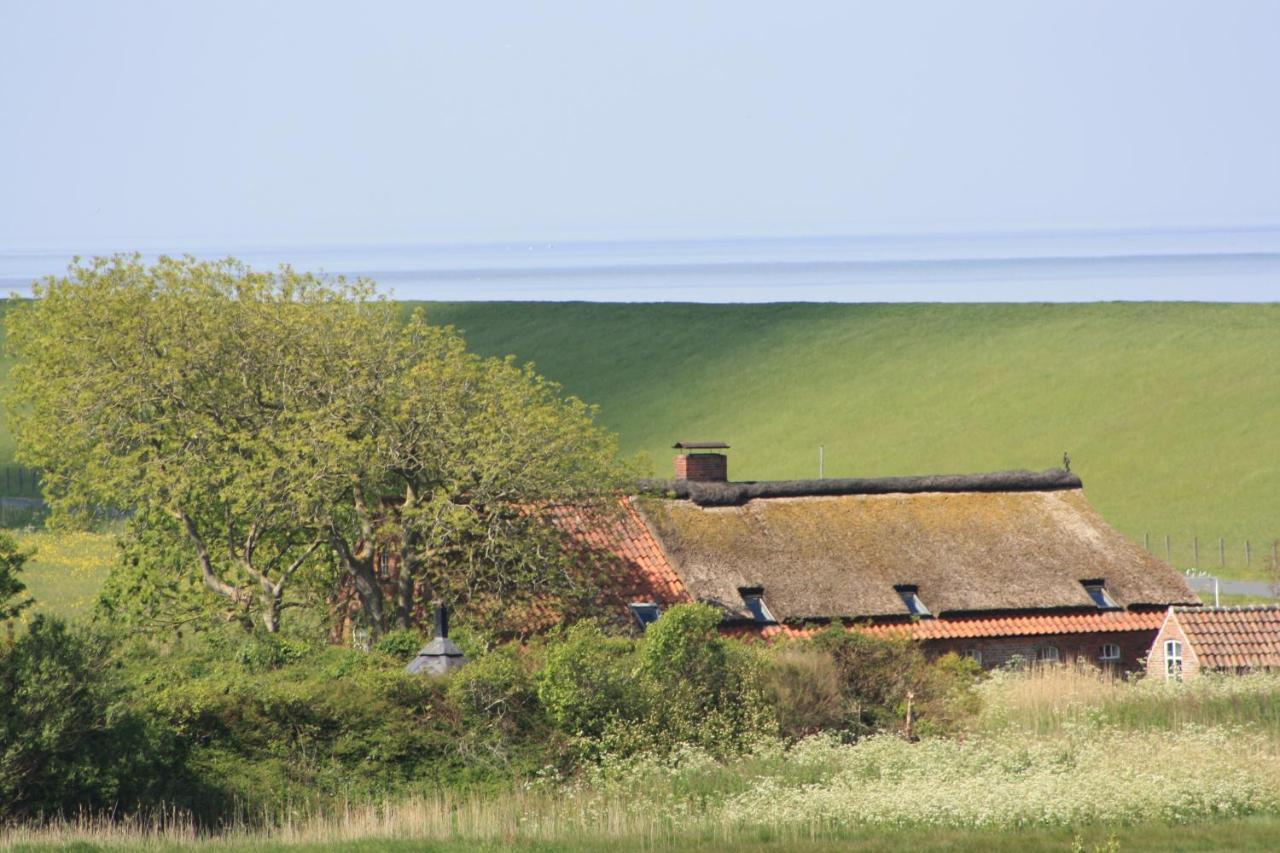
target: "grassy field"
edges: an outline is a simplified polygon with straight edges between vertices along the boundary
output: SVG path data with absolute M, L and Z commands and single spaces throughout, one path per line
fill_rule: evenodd
M 15 531 L 14 536 L 25 550 L 34 550 L 35 554 L 25 567 L 21 578 L 35 604 L 21 615 L 20 619 L 29 620 L 37 612 L 72 619 L 89 616 L 105 578 L 111 561 L 115 555 L 114 534 L 98 533 L 30 531 Z
M 1181 568 L 1193 565 L 1192 537 L 1200 537 L 1199 567 L 1227 576 L 1263 577 L 1280 525 L 1280 378 L 1280 305 L 1147 304 L 1019 305 L 745 305 L 542 303 L 428 303 L 429 318 L 461 327 L 476 350 L 530 360 L 573 393 L 601 406 L 603 421 L 619 433 L 626 453 L 646 453 L 658 475 L 669 471 L 672 442 L 679 439 L 725 439 L 732 444 L 730 475 L 741 480 L 816 476 L 818 446 L 824 444 L 827 476 L 863 476 L 1052 467 L 1069 451 L 1095 505 L 1118 528 L 1164 557 L 1164 535 L 1171 536 L 1171 560 Z M 0 463 L 11 454 L 10 436 L 0 429 Z M 1227 570 L 1218 570 L 1218 537 L 1225 538 Z M 1250 565 L 1243 559 L 1246 538 L 1253 544 Z

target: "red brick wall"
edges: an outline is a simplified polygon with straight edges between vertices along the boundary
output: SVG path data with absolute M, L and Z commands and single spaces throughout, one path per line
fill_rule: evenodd
M 1035 662 L 1040 648 L 1057 647 L 1060 662 L 1067 663 L 1078 659 L 1096 666 L 1103 664 L 1100 658 L 1103 644 L 1119 645 L 1120 653 L 1119 670 L 1126 672 L 1141 671 L 1156 631 L 1145 630 L 1020 637 L 931 640 L 925 641 L 925 650 L 931 654 L 939 655 L 951 652 L 963 655 L 966 651 L 975 650 L 981 653 L 983 667 L 989 669 L 1009 664 L 1019 657 L 1026 662 Z
M 722 454 L 708 453 L 681 454 L 675 457 L 675 478 L 681 480 L 710 481 L 727 481 L 727 457 Z
M 1147 677 L 1162 679 L 1166 678 L 1165 641 L 1176 640 L 1182 643 L 1182 679 L 1195 678 L 1200 670 L 1199 661 L 1192 646 L 1178 622 L 1176 614 L 1171 614 L 1153 641 L 1147 663 Z

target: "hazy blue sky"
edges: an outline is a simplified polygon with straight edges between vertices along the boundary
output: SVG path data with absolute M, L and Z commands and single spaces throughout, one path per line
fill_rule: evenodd
M 2 2 L 0 18 L 0 250 L 208 246 L 217 247 L 516 240 L 686 238 L 1076 229 L 1231 228 L 1280 224 L 1280 1 L 1008 2 L 620 3 Z

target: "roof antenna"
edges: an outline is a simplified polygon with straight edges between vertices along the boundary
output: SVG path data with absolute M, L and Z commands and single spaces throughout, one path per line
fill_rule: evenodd
M 1071 459 L 1068 452 L 1064 451 L 1063 456 L 1063 467 L 1065 471 L 1070 472 Z

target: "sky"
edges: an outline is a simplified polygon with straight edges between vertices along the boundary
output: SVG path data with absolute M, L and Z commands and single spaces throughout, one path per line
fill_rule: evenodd
M 1279 3 L 1272 0 L 1069 2 L 652 2 L 368 3 L 4 2 L 0 2 L 0 253 L 88 253 L 123 250 L 488 244 L 936 235 L 1119 233 L 1280 233 Z M 1280 298 L 1280 276 L 1262 276 L 1259 295 Z

